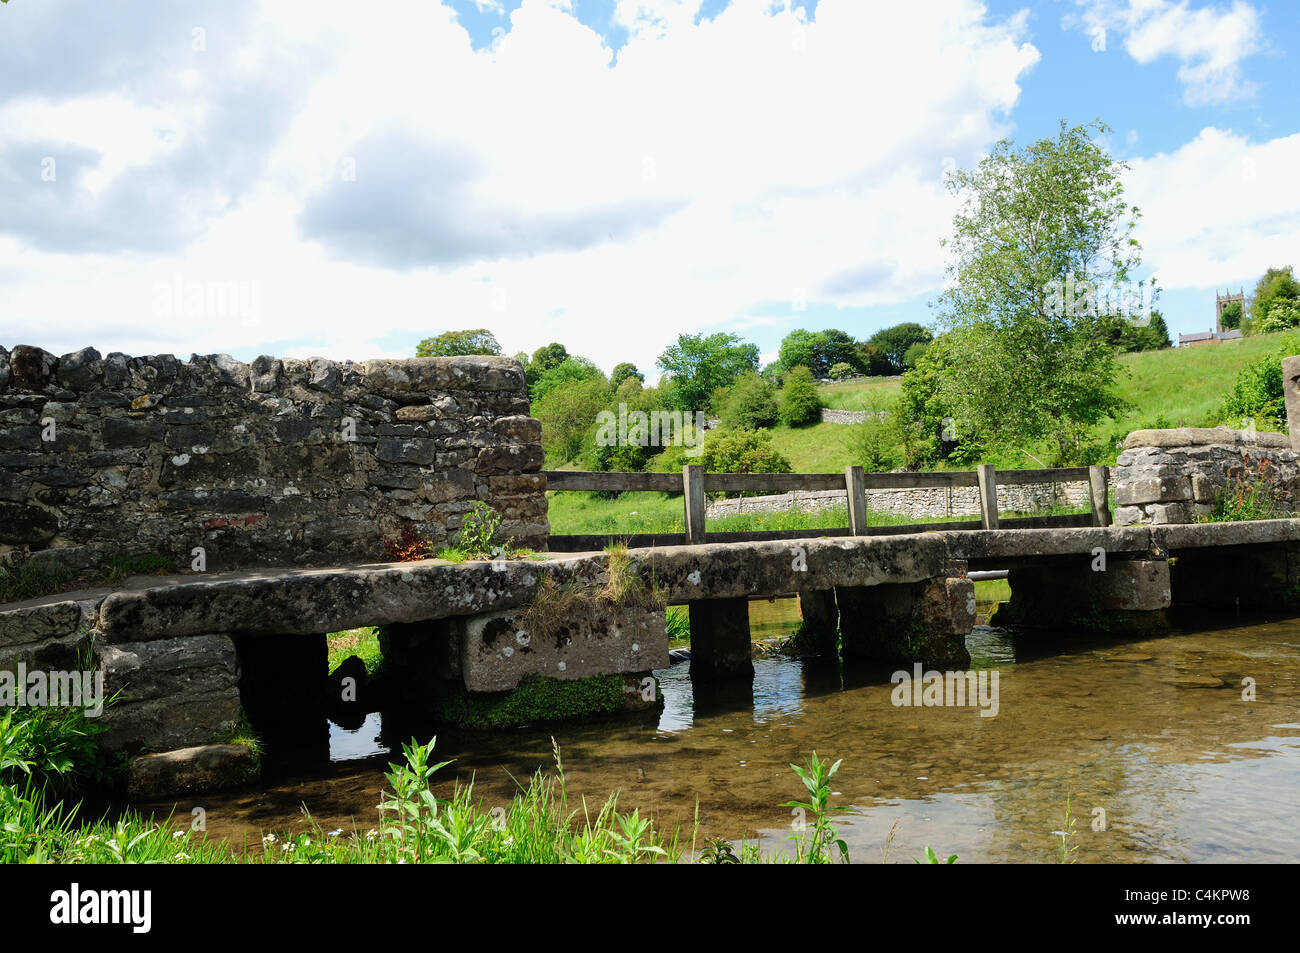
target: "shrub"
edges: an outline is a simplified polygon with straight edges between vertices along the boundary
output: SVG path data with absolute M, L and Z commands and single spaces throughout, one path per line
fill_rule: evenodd
M 869 472 L 883 472 L 893 469 L 901 464 L 901 447 L 902 437 L 897 406 L 872 406 L 868 408 L 870 415 L 864 422 L 848 428 L 847 446 L 854 462 Z
M 776 424 L 778 417 L 778 406 L 775 387 L 756 372 L 748 371 L 740 375 L 733 386 L 719 400 L 721 424 L 730 429 L 746 429 L 755 430 Z
M 832 366 L 829 371 L 829 376 L 836 380 L 842 380 L 853 375 L 854 369 L 849 363 L 841 362 Z
M 713 431 L 707 438 L 699 461 L 707 472 L 774 473 L 791 472 L 790 461 L 772 447 L 770 434 L 766 431 L 737 430 L 733 431 Z
M 801 365 L 794 368 L 787 374 L 781 393 L 780 406 L 780 420 L 791 427 L 803 426 L 819 420 L 820 411 L 823 405 L 811 372 L 807 367 Z

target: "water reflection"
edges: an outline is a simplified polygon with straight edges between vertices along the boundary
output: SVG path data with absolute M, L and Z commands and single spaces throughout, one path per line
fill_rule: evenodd
M 382 726 L 382 716 L 378 711 L 367 715 L 359 728 L 350 730 L 339 726 L 332 721 L 329 724 L 329 754 L 331 763 L 363 759 L 389 753 L 389 748 L 380 741 Z
M 698 801 L 702 837 L 760 837 L 765 850 L 783 849 L 791 818 L 779 804 L 801 793 L 789 766 L 814 751 L 844 761 L 836 780 L 837 802 L 858 810 L 841 825 L 855 861 L 878 861 L 891 835 L 890 860 L 910 863 L 927 845 L 969 861 L 1053 862 L 1069 806 L 1082 862 L 1294 861 L 1300 850 L 1295 795 L 1300 776 L 1300 623 L 1289 621 L 1231 627 L 1121 643 L 1101 638 L 1058 641 L 1049 633 L 1019 638 L 981 627 L 967 640 L 977 667 L 998 668 L 1001 699 L 997 718 L 981 718 L 977 708 L 893 707 L 889 669 L 827 666 L 780 658 L 756 659 L 754 684 L 735 697 L 696 697 L 685 664 L 659 672 L 665 707 L 658 723 L 620 720 L 491 733 L 438 732 L 438 758 L 456 758 L 437 788 L 445 798 L 454 779 L 473 781 L 484 802 L 508 804 L 517 779 L 550 767 L 552 736 L 563 750 L 570 794 L 600 799 L 620 789 L 622 807 L 652 811 L 661 827 L 691 829 Z M 373 827 L 387 756 L 296 774 L 261 791 L 206 797 L 210 833 L 238 840 L 265 830 L 301 827 L 303 803 L 325 827 Z M 376 750 L 380 722 L 375 715 L 357 732 L 331 729 L 331 758 L 359 757 Z M 798 618 L 788 601 L 765 609 Z M 1256 700 L 1244 697 L 1243 679 L 1253 679 Z

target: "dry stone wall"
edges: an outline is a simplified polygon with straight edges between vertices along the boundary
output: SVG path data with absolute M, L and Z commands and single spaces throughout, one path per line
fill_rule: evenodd
M 539 421 L 531 419 L 523 370 L 513 359 L 479 356 L 350 362 L 259 358 L 247 365 L 225 355 L 132 357 L 88 348 L 58 357 L 36 347 L 0 348 L 0 560 L 25 555 L 57 560 L 75 571 L 93 575 L 114 555 L 162 554 L 188 569 L 195 547 L 203 547 L 207 571 L 271 565 L 317 565 L 382 559 L 383 543 L 410 525 L 439 545 L 453 543 L 472 501 L 482 500 L 504 516 L 501 533 L 530 548 L 544 549 L 548 532 Z
M 1177 429 L 1134 431 L 1126 440 L 1115 470 L 1115 518 L 1117 525 L 1192 523 L 1214 511 L 1219 496 L 1236 488 L 1238 477 L 1248 485 L 1258 481 L 1262 471 L 1279 510 L 1294 513 L 1300 487 L 1300 467 L 1287 435 L 1220 428 L 1181 428 Z

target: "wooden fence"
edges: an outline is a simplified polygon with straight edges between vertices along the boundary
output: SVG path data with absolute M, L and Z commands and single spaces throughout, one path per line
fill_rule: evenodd
M 1108 468 L 1103 466 L 999 471 L 985 464 L 972 471 L 901 473 L 865 473 L 860 466 L 847 467 L 843 474 L 775 474 L 705 473 L 700 465 L 685 465 L 680 475 L 673 473 L 545 471 L 548 489 L 557 491 L 656 492 L 682 492 L 686 532 L 646 534 L 552 534 L 549 539 L 551 551 L 568 552 L 599 550 L 612 541 L 625 541 L 630 546 L 663 546 L 713 542 L 735 542 L 820 536 L 881 535 L 943 530 L 1039 528 L 1106 526 L 1110 524 L 1107 490 Z M 706 532 L 706 494 L 712 492 L 778 493 L 792 491 L 842 490 L 847 493 L 848 527 L 734 532 Z M 982 516 L 975 520 L 867 526 L 867 489 L 978 487 Z M 999 519 L 997 486 L 1085 482 L 1089 483 L 1090 513 Z

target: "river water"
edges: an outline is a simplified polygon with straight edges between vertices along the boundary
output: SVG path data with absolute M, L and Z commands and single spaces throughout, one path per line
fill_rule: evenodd
M 439 734 L 436 759 L 456 758 L 435 790 L 448 797 L 453 780 L 472 781 L 485 806 L 508 805 L 516 782 L 552 764 L 551 737 L 561 748 L 571 796 L 585 795 L 599 803 L 617 789 L 622 809 L 650 811 L 661 830 L 680 826 L 688 840 L 698 806 L 700 837 L 758 838 L 765 851 L 783 849 L 795 818 L 779 804 L 803 794 L 790 765 L 813 753 L 842 761 L 831 802 L 857 810 L 836 821 L 856 862 L 909 862 L 929 845 L 964 862 L 1055 862 L 1069 804 L 1077 862 L 1295 862 L 1300 848 L 1300 621 L 1225 625 L 1140 641 L 1018 636 L 981 626 L 968 639 L 975 669 L 997 676 L 997 715 L 984 717 L 979 706 L 895 706 L 891 669 L 846 669 L 777 657 L 756 660 L 752 697 L 696 698 L 685 663 L 659 673 L 665 708 L 657 721 L 615 721 L 487 734 Z M 209 835 L 253 843 L 264 832 L 302 829 L 304 806 L 324 830 L 374 828 L 387 762 L 377 713 L 357 732 L 331 727 L 331 764 L 275 778 L 259 791 L 209 795 L 173 807 L 187 821 L 193 805 L 205 808 Z M 750 603 L 754 637 L 787 634 L 799 618 L 793 599 Z M 170 803 L 133 806 L 168 814 Z

